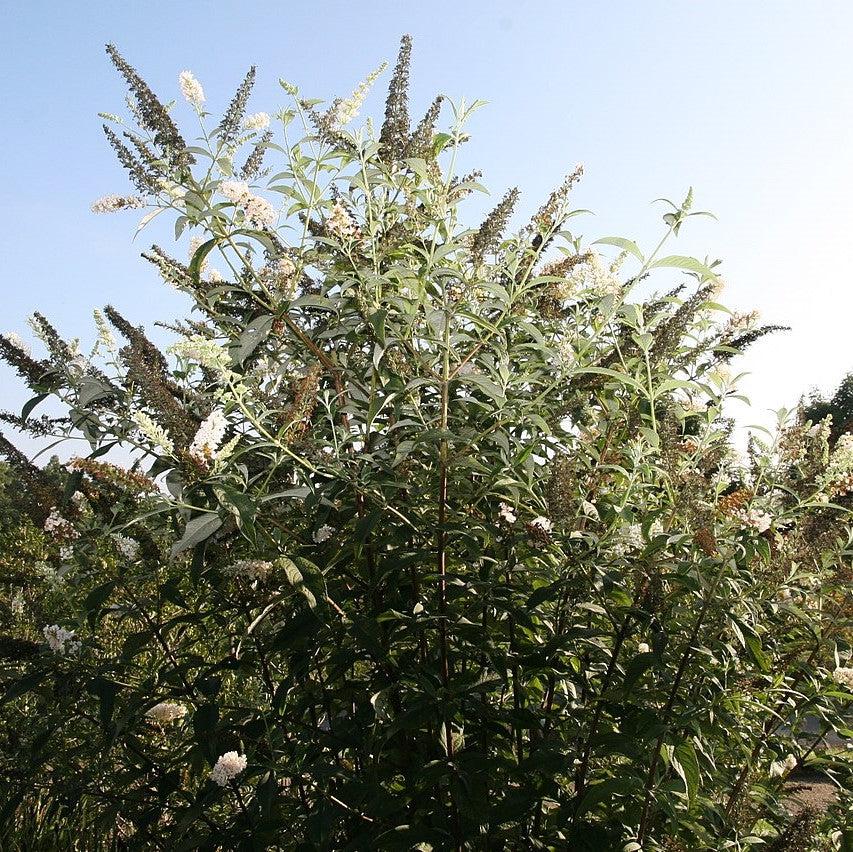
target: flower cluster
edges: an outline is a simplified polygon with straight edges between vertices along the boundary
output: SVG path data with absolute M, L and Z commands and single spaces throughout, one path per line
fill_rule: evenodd
M 292 259 L 285 255 L 279 258 L 278 258 L 273 266 L 277 275 L 279 278 L 289 280 L 296 274 L 296 266 Z
M 145 200 L 139 196 L 125 196 L 114 194 L 108 194 L 97 199 L 91 206 L 91 212 L 99 214 L 111 213 L 129 209 L 138 209 L 145 206 Z
M 844 686 L 848 689 L 853 690 L 853 668 L 838 666 L 833 672 L 832 676 L 834 681 L 840 685 Z
M 553 529 L 553 522 L 548 518 L 544 516 L 538 516 L 526 524 L 526 530 L 531 540 L 536 543 L 541 544 L 547 544 L 551 539 L 551 533 Z
M 221 410 L 216 409 L 207 416 L 200 426 L 189 448 L 189 454 L 201 462 L 208 462 L 215 458 L 224 437 L 227 426 L 227 421 Z
M 186 70 L 179 74 L 179 86 L 182 94 L 186 101 L 196 108 L 201 108 L 205 100 L 203 88 L 200 83 L 190 71 Z
M 772 778 L 779 777 L 783 777 L 792 771 L 797 766 L 797 758 L 792 754 L 788 754 L 785 758 L 775 761 L 770 764 L 768 775 Z
M 262 130 L 267 128 L 270 123 L 270 117 L 268 113 L 264 112 L 258 112 L 258 113 L 247 115 L 243 122 L 244 128 L 248 130 Z
M 136 425 L 144 437 L 148 438 L 151 443 L 160 448 L 166 453 L 171 454 L 174 452 L 174 444 L 167 431 L 157 424 L 153 420 L 148 414 L 140 410 L 130 411 L 129 418 Z
M 168 723 L 183 718 L 187 713 L 187 709 L 184 705 L 174 702 L 160 702 L 149 709 L 145 715 L 152 720 L 162 724 Z
M 349 123 L 357 117 L 359 110 L 376 79 L 383 73 L 387 66 L 387 62 L 383 62 L 380 66 L 368 75 L 358 86 L 349 98 L 336 100 L 332 106 L 333 123 L 337 126 L 342 127 Z
M 635 523 L 621 526 L 618 529 L 614 546 L 614 552 L 619 555 L 623 555 L 629 552 L 643 548 L 645 544 L 642 533 L 642 528 L 640 524 Z
M 762 533 L 768 530 L 772 523 L 772 517 L 767 512 L 754 508 L 747 510 L 739 510 L 735 515 L 736 519 L 742 524 L 744 528 L 753 528 L 757 533 Z
M 242 209 L 247 222 L 257 227 L 273 226 L 278 217 L 274 207 L 265 199 L 252 193 L 246 182 L 229 180 L 221 183 L 219 187 L 221 193 L 236 206 Z
M 236 751 L 229 751 L 219 757 L 213 769 L 210 773 L 210 778 L 217 784 L 222 787 L 227 787 L 230 781 L 246 769 L 247 763 L 247 758 Z
M 132 538 L 119 534 L 115 534 L 113 538 L 120 553 L 124 558 L 130 561 L 135 561 L 139 556 L 140 549 L 138 543 Z
M 115 358 L 117 354 L 117 342 L 103 314 L 98 309 L 94 309 L 93 315 L 98 334 L 96 347 L 102 347 Z
M 230 375 L 231 358 L 227 350 L 214 341 L 201 335 L 193 335 L 183 340 L 178 342 L 169 347 L 171 351 L 188 360 L 193 361 L 223 377 Z
M 326 228 L 329 233 L 340 238 L 346 238 L 354 236 L 358 233 L 358 229 L 347 210 L 340 202 L 336 202 L 333 206 L 330 214 L 326 221 Z
M 243 577 L 252 581 L 265 581 L 270 575 L 273 569 L 272 563 L 264 560 L 239 560 L 225 569 L 225 573 L 232 576 Z
M 566 337 L 560 337 L 556 342 L 554 347 L 557 354 L 557 366 L 564 370 L 570 370 L 576 366 L 577 362 L 577 355 L 574 344 Z
M 76 636 L 75 632 L 67 630 L 57 625 L 51 625 L 43 628 L 43 635 L 51 651 L 58 654 L 65 655 L 77 653 L 80 649 L 82 644 Z
M 53 537 L 59 539 L 75 539 L 79 537 L 79 534 L 71 522 L 62 516 L 57 508 L 53 507 L 44 523 L 44 531 Z
M 499 519 L 504 523 L 511 525 L 515 524 L 517 520 L 517 516 L 511 506 L 502 502 L 499 507 Z
M 5 332 L 2 336 L 10 343 L 18 349 L 25 353 L 28 357 L 32 355 L 31 348 L 16 332 Z
M 325 524 L 324 524 L 315 531 L 312 536 L 314 542 L 320 544 L 325 542 L 331 538 L 336 530 L 335 527 Z
M 588 252 L 582 262 L 574 265 L 564 280 L 565 299 L 580 291 L 592 297 L 602 297 L 610 295 L 618 295 L 622 289 L 622 284 L 616 276 L 618 269 L 616 264 L 610 267 L 605 265 L 602 258 L 595 252 Z
M 853 489 L 853 433 L 845 433 L 840 436 L 829 458 L 829 463 L 820 480 L 820 485 L 823 490 L 832 497 L 844 495 Z

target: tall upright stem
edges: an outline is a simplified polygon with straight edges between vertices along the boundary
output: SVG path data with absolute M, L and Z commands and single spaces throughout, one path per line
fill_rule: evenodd
M 448 472 L 449 449 L 446 434 L 448 426 L 450 366 L 450 313 L 448 308 L 445 313 L 440 410 L 440 430 L 442 434 L 439 445 L 439 468 L 436 559 L 438 576 L 439 634 L 441 679 L 446 697 L 450 679 L 450 666 L 448 646 L 447 589 L 447 533 L 446 528 L 447 514 Z M 452 732 L 452 721 L 445 707 L 443 725 L 448 760 L 452 762 L 454 758 L 454 746 Z M 458 849 L 462 849 L 461 840 L 461 826 L 451 790 L 450 795 L 451 815 Z
M 690 659 L 693 653 L 693 648 L 727 564 L 727 560 L 722 559 L 719 570 L 706 594 L 701 608 L 683 650 L 678 669 L 661 716 L 661 732 L 655 743 L 645 783 L 645 795 L 637 839 L 640 844 L 644 842 L 649 826 L 651 814 L 651 804 L 655 775 L 660 758 L 660 753 L 668 728 L 676 698 Z

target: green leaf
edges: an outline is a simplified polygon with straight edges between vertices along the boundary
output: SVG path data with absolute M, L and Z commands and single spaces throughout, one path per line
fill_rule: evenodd
M 112 718 L 115 702 L 115 698 L 122 687 L 117 683 L 97 675 L 89 684 L 88 687 L 89 692 L 99 698 L 100 702 L 100 718 L 103 728 L 107 728 Z
M 700 782 L 700 771 L 696 751 L 691 741 L 687 740 L 679 744 L 675 749 L 672 755 L 672 761 L 673 767 L 685 783 L 689 804 L 693 804 Z
M 21 411 L 21 418 L 26 420 L 32 412 L 36 406 L 46 399 L 51 395 L 47 393 L 43 393 L 31 398 L 23 407 Z
M 305 586 L 303 575 L 295 563 L 288 557 L 284 556 L 275 561 L 275 565 L 283 570 L 288 580 L 292 586 L 304 596 L 310 608 L 315 609 L 317 604 L 314 594 Z
M 195 252 L 188 267 L 188 271 L 194 282 L 199 283 L 201 274 L 201 270 L 207 256 L 215 247 L 217 243 L 217 239 L 213 238 L 203 243 Z
M 183 537 L 171 547 L 171 555 L 172 559 L 184 551 L 207 539 L 222 526 L 222 520 L 216 513 L 205 513 L 189 520 L 186 526 Z
M 640 783 L 638 779 L 628 776 L 605 780 L 589 787 L 578 805 L 576 817 L 581 816 L 602 802 L 610 802 L 614 796 L 621 794 L 628 794 L 635 790 Z
M 117 584 L 117 581 L 112 580 L 98 586 L 89 593 L 86 598 L 84 604 L 84 609 L 87 614 L 90 625 L 94 628 L 103 605 L 109 597 Z
M 257 348 L 268 336 L 274 323 L 274 315 L 268 314 L 252 320 L 229 349 L 233 366 L 240 366 Z
M 0 700 L 0 706 L 33 690 L 41 684 L 47 676 L 48 672 L 44 670 L 36 670 L 15 680 L 7 687 L 5 692 Z
M 717 278 L 716 274 L 710 267 L 693 257 L 685 256 L 671 255 L 660 259 L 652 263 L 649 268 L 658 268 L 667 267 L 680 269 L 698 274 L 704 278 Z
M 77 403 L 79 407 L 84 408 L 88 407 L 91 403 L 99 399 L 112 395 L 113 391 L 107 385 L 93 377 L 86 376 L 82 379 L 80 385 L 80 389 L 77 396 Z
M 631 691 L 633 687 L 646 671 L 654 665 L 655 661 L 655 654 L 650 652 L 638 654 L 632 658 L 626 667 L 623 683 L 623 689 L 626 695 Z
M 611 245 L 627 251 L 633 255 L 642 263 L 645 259 L 639 247 L 631 240 L 619 237 L 604 237 L 593 242 L 593 245 L 598 244 Z

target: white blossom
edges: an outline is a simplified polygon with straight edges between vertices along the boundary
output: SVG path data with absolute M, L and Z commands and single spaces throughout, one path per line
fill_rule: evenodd
M 333 206 L 331 212 L 326 221 L 326 227 L 329 232 L 340 238 L 350 237 L 356 234 L 358 229 L 347 210 L 340 202 L 336 202 Z
M 59 553 L 61 562 L 70 562 L 74 557 L 74 547 L 70 545 L 66 545 L 61 547 Z
M 312 536 L 314 542 L 320 544 L 325 542 L 331 538 L 336 530 L 336 528 L 327 524 L 324 524 L 315 531 Z
M 358 86 L 349 98 L 336 100 L 333 105 L 333 120 L 336 125 L 342 127 L 356 118 L 367 94 L 377 78 L 387 68 L 387 63 L 383 62 L 379 67 L 368 75 Z
M 227 421 L 221 410 L 216 409 L 209 414 L 201 424 L 189 448 L 189 454 L 200 461 L 207 462 L 215 458 L 227 428 Z
M 623 555 L 628 552 L 642 548 L 645 543 L 642 534 L 642 528 L 640 524 L 635 523 L 621 526 L 618 530 L 614 546 L 614 551 L 619 555 Z
M 64 655 L 73 654 L 79 651 L 82 643 L 77 639 L 74 631 L 69 631 L 57 625 L 43 627 L 43 634 L 48 645 L 51 651 L 55 653 Z
M 274 269 L 277 276 L 283 279 L 290 279 L 296 272 L 296 264 L 286 255 L 284 255 L 275 262 Z
M 226 377 L 230 374 L 231 358 L 227 350 L 215 341 L 197 334 L 175 343 L 168 347 L 170 351 L 188 360 L 196 362 L 203 367 L 208 368 L 222 377 Z
M 78 538 L 79 534 L 75 529 L 72 523 L 62 516 L 57 508 L 53 507 L 44 523 L 43 527 L 44 531 L 55 538 L 74 539 Z
M 853 433 L 845 433 L 840 436 L 830 457 L 829 462 L 819 481 L 820 488 L 831 496 L 837 496 L 845 494 L 853 489 Z
M 838 666 L 833 672 L 832 677 L 834 681 L 840 685 L 844 686 L 848 689 L 853 690 L 853 668 Z
M 576 366 L 577 358 L 575 347 L 569 339 L 565 337 L 561 337 L 556 342 L 554 347 L 557 353 L 559 366 L 566 370 L 570 370 Z
M 748 313 L 734 313 L 729 321 L 728 327 L 731 331 L 744 332 L 754 328 L 758 323 L 760 316 L 759 311 L 752 311 Z
M 270 123 L 270 116 L 265 112 L 258 112 L 258 113 L 247 115 L 243 122 L 244 128 L 250 130 L 262 130 L 267 128 Z
M 130 561 L 135 561 L 139 556 L 140 549 L 138 543 L 130 537 L 119 534 L 114 534 L 113 538 L 120 553 L 124 558 Z
M 226 787 L 231 780 L 244 771 L 247 765 L 247 758 L 236 751 L 229 751 L 220 756 L 210 774 L 210 778 L 217 784 L 222 787 Z
M 98 214 L 103 214 L 116 212 L 129 209 L 138 209 L 145 206 L 145 200 L 139 196 L 123 196 L 115 194 L 109 194 L 99 198 L 91 204 L 91 212 Z
M 265 199 L 252 193 L 246 182 L 229 180 L 220 183 L 219 188 L 221 193 L 231 202 L 243 210 L 247 222 L 258 227 L 271 226 L 276 222 L 278 216 L 273 206 Z
M 642 642 L 638 644 L 638 653 L 644 654 L 645 653 L 650 653 L 651 649 L 648 643 Z
M 185 70 L 180 73 L 179 78 L 179 86 L 183 96 L 188 103 L 197 108 L 201 107 L 205 100 L 203 87 L 190 70 Z
M 148 414 L 140 410 L 135 410 L 130 412 L 129 418 L 134 422 L 144 437 L 148 438 L 151 443 L 170 454 L 174 452 L 174 445 L 168 434 L 168 431 L 157 425 Z
M 202 238 L 198 236 L 191 236 L 188 251 L 188 259 L 191 262 L 197 252 L 206 241 Z M 201 262 L 199 266 L 199 273 L 202 274 L 206 271 L 207 265 L 207 256 Z
M 174 702 L 160 702 L 149 709 L 145 715 L 149 718 L 160 723 L 168 723 L 183 718 L 187 713 L 187 709 L 184 705 Z
M 795 768 L 797 763 L 796 757 L 792 754 L 788 754 L 784 759 L 773 761 L 770 766 L 768 774 L 770 778 L 779 777 L 783 777 Z
M 31 356 L 31 348 L 14 330 L 3 334 L 6 340 L 14 346 L 25 353 L 27 356 Z
M 576 292 L 583 292 L 594 297 L 601 297 L 609 295 L 618 295 L 622 289 L 622 285 L 616 275 L 618 268 L 611 268 L 605 265 L 601 257 L 598 253 L 590 251 L 585 255 L 583 260 L 573 266 L 564 277 L 562 281 L 554 285 L 555 294 L 558 298 L 565 299 L 572 297 Z
M 252 581 L 264 581 L 269 577 L 273 569 L 272 563 L 264 560 L 239 560 L 226 568 L 225 572 L 231 576 L 244 577 Z
M 500 520 L 509 525 L 515 524 L 517 520 L 517 516 L 511 506 L 501 501 L 499 509 L 499 514 Z
M 761 534 L 770 528 L 772 521 L 772 517 L 766 512 L 753 508 L 739 516 L 741 520 L 745 525 L 754 529 Z
M 538 516 L 530 522 L 530 526 L 535 528 L 543 533 L 548 534 L 553 530 L 553 522 L 548 518 L 544 516 Z
M 51 587 L 55 589 L 61 586 L 65 581 L 64 573 L 57 570 L 55 566 L 43 560 L 39 560 L 34 564 L 34 568 L 37 575 L 41 576 Z
M 98 331 L 97 346 L 103 346 L 114 358 L 117 354 L 118 346 L 115 338 L 103 314 L 97 309 L 93 310 L 94 321 Z

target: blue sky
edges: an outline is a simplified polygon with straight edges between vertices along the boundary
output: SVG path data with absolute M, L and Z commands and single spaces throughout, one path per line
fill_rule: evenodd
M 139 254 L 160 231 L 133 240 L 134 213 L 98 217 L 88 211 L 93 198 L 129 187 L 102 135 L 97 111 L 121 111 L 125 91 L 102 50 L 112 40 L 164 99 L 178 97 L 177 74 L 190 68 L 204 84 L 209 110 L 223 109 L 250 63 L 258 65 L 258 81 L 249 110 L 271 112 L 285 100 L 276 82 L 280 76 L 299 84 L 304 94 L 327 98 L 345 94 L 382 59 L 393 61 L 401 33 L 413 35 L 413 113 L 417 114 L 437 92 L 490 102 L 473 120 L 463 168 L 480 167 L 495 198 L 515 184 L 523 191 L 519 223 L 578 161 L 587 173 L 575 196 L 577 205 L 595 211 L 577 227 L 587 237 L 627 235 L 648 248 L 660 233 L 662 211 L 650 203 L 660 195 L 679 200 L 693 184 L 698 209 L 712 210 L 720 220 L 694 219 L 672 249 L 723 258 L 727 289 L 722 301 L 738 309 L 758 308 L 766 321 L 793 325 L 792 332 L 758 344 L 742 365 L 752 373 L 744 386 L 754 401 L 755 415 L 739 414 L 743 422 L 768 422 L 764 410 L 792 403 L 813 384 L 829 390 L 853 364 L 847 337 L 853 297 L 848 253 L 853 225 L 853 59 L 853 2 L 575 2 L 291 2 L 6 2 L 0 44 L 0 199 L 3 308 L 0 329 L 27 335 L 25 319 L 36 308 L 51 317 L 65 334 L 92 341 L 91 309 L 111 302 L 136 322 L 147 324 L 183 313 L 183 298 L 165 288 Z M 0 407 L 15 408 L 26 398 L 11 372 L 0 366 Z M 386 75 L 362 112 L 381 116 Z

